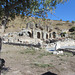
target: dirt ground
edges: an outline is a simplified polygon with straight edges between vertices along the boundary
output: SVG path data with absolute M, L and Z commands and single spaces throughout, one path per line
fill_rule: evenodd
M 5 65 L 3 69 L 2 68 L 2 72 L 1 75 L 52 75 L 52 74 L 49 73 L 54 73 L 53 75 L 75 75 L 75 55 L 74 57 L 72 53 L 68 53 L 66 52 L 62 55 L 53 55 L 53 54 L 48 52 L 43 49 L 39 48 L 41 49 L 30 47 L 20 46 L 16 46 L 3 44 L 2 47 L 1 58 L 5 59 Z M 44 74 L 46 73 L 48 72 L 48 74 Z

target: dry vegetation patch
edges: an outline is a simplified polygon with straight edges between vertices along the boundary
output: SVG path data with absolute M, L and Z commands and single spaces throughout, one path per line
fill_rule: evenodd
M 15 73 L 17 75 L 40 75 L 44 73 L 49 71 L 59 75 L 63 75 L 64 72 L 64 75 L 70 75 L 67 73 L 71 73 L 69 74 L 72 75 L 74 72 L 75 74 L 75 66 L 74 68 L 75 64 L 74 66 L 75 59 L 74 61 L 75 57 L 75 56 L 74 56 L 70 53 L 66 53 L 63 55 L 54 55 L 51 53 L 47 52 L 43 49 L 37 49 L 33 47 L 19 46 L 7 45 L 3 45 L 2 48 L 2 52 L 1 57 L 5 59 L 6 62 L 5 67 L 5 68 L 9 68 L 9 71 L 3 71 L 5 75 L 15 75 L 12 73 Z

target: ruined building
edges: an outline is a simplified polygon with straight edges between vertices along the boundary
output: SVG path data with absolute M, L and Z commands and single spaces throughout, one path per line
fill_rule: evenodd
M 59 37 L 56 30 L 52 30 L 49 26 L 45 25 L 47 26 L 42 26 L 39 24 L 34 24 L 34 22 L 30 22 L 32 23 L 27 23 L 26 28 L 24 30 L 23 28 L 21 32 L 19 32 L 20 37 L 21 36 L 26 35 L 26 33 L 29 37 L 33 38 L 37 38 L 43 40 L 45 40 L 51 38 L 58 38 Z
M 14 43 L 15 42 L 15 43 L 18 43 L 19 42 L 19 43 L 23 43 L 26 42 L 27 43 L 26 40 L 30 40 L 31 42 L 33 43 L 33 41 L 34 41 L 35 44 L 36 40 L 40 39 L 39 40 L 42 40 L 45 41 L 49 39 L 56 39 L 56 38 L 61 38 L 62 37 L 60 34 L 58 34 L 58 31 L 56 29 L 51 28 L 51 26 L 49 24 L 48 25 L 43 25 L 41 23 L 35 23 L 33 21 L 26 23 L 26 27 L 25 28 L 23 27 L 22 30 L 18 32 L 15 32 L 15 31 L 11 33 L 11 32 L 4 33 L 3 38 L 4 38 L 4 41 L 7 41 L 7 42 L 13 42 Z M 0 31 L 2 33 L 5 31 L 5 26 L 2 24 Z M 25 38 L 28 37 L 28 39 Z M 29 38 L 31 38 L 31 40 Z M 31 41 L 32 39 L 33 41 Z M 64 36 L 65 37 L 65 35 Z M 35 40 L 35 39 L 37 39 Z M 37 42 L 38 43 L 38 41 Z M 33 40 L 34 39 L 34 40 Z

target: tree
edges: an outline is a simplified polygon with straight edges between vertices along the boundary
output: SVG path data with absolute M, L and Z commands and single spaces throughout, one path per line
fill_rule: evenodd
M 24 15 L 29 15 L 27 16 L 32 15 L 36 15 L 44 17 L 46 16 L 48 11 L 51 11 L 55 9 L 57 4 L 61 3 L 65 3 L 64 2 L 69 0 L 0 0 L 0 18 L 3 19 L 2 24 L 6 25 L 7 21 L 8 21 L 8 17 L 15 18 L 15 15 L 19 16 L 21 13 L 22 18 Z
M 59 20 L 62 21 L 62 19 Z

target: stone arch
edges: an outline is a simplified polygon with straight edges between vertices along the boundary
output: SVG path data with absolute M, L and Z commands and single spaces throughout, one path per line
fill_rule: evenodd
M 48 34 L 46 34 L 46 39 L 48 39 Z
M 32 37 L 31 31 L 30 33 L 28 30 L 29 37 Z
M 53 38 L 56 38 L 56 32 L 53 32 Z
M 30 22 L 26 24 L 26 28 L 32 29 L 36 27 L 35 26 L 34 22 Z
M 37 38 L 40 38 L 40 32 L 37 32 Z

